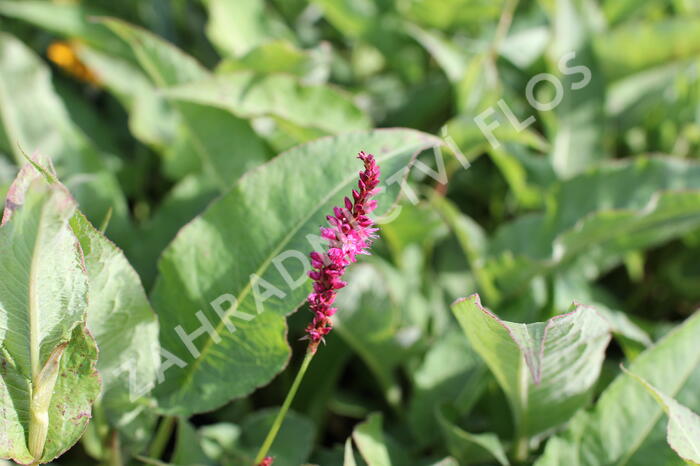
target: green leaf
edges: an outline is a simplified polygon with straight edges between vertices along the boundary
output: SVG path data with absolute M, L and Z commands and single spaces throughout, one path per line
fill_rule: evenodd
M 135 59 L 126 59 L 97 48 L 82 44 L 74 44 L 75 52 L 80 59 L 99 79 L 101 85 L 114 95 L 125 108 L 129 114 L 129 129 L 136 138 L 162 152 L 176 140 L 180 119 L 176 111 L 156 89 L 155 85 L 146 73 L 141 70 Z
M 182 124 L 181 130 L 185 138 L 184 147 L 180 147 L 179 154 L 196 154 L 197 161 L 189 164 L 200 164 L 204 174 L 214 181 L 222 192 L 232 185 L 239 176 L 249 169 L 259 164 L 267 158 L 267 151 L 262 141 L 253 130 L 248 122 L 214 107 L 187 103 L 176 103 L 175 108 Z M 159 89 L 205 79 L 210 73 L 193 58 L 167 42 L 145 30 L 116 19 L 103 18 L 102 22 L 129 45 L 142 68 L 155 86 Z M 235 147 L 234 155 L 230 152 Z
M 247 70 L 262 74 L 279 73 L 288 73 L 299 76 L 303 76 L 313 71 L 314 66 L 319 66 L 306 51 L 302 51 L 286 40 L 276 40 L 258 45 L 239 58 L 229 58 L 222 61 L 217 67 L 217 74 L 227 73 L 235 71 Z
M 515 421 L 516 435 L 519 439 L 530 437 L 566 422 L 576 411 L 590 401 L 592 389 L 599 375 L 607 346 L 610 340 L 610 325 L 595 310 L 581 306 L 572 307 L 569 313 L 554 317 L 545 323 L 521 324 L 503 321 L 482 306 L 478 294 L 453 303 L 452 309 L 475 351 L 482 357 L 496 378 L 509 401 Z
M 137 399 L 149 393 L 155 382 L 158 359 L 158 324 L 155 314 L 151 308 L 139 278 L 120 250 L 101 233 L 91 225 L 82 213 L 75 212 L 69 222 L 72 231 L 80 245 L 89 288 L 89 297 L 87 309 L 87 325 L 100 349 L 97 367 L 100 372 L 103 385 L 101 404 L 113 426 L 122 428 L 127 436 L 135 435 L 134 426 L 124 426 L 144 408 L 136 404 Z M 31 165 L 27 165 L 17 178 L 14 196 L 24 197 L 31 185 L 46 183 L 44 175 Z M 56 182 L 57 189 L 65 189 Z M 49 177 L 55 178 L 54 174 L 48 173 Z M 140 431 L 142 437 L 146 434 Z
M 147 298 L 139 277 L 120 250 L 89 223 L 79 212 L 71 221 L 71 225 L 84 253 L 90 291 L 87 325 L 97 342 L 100 352 L 97 366 L 102 376 L 103 386 L 102 405 L 111 424 L 122 429 L 128 438 L 138 433 L 127 423 L 145 408 L 142 404 L 137 404 L 138 399 L 148 394 L 154 386 L 159 362 L 158 322 Z M 142 437 L 147 433 L 139 432 Z
M 234 3 L 226 0 L 205 0 L 209 15 L 209 19 L 206 29 L 207 36 L 223 54 L 233 57 L 241 56 L 267 41 L 291 36 L 290 32 L 283 22 L 268 8 L 263 0 L 240 0 Z
M 49 68 L 28 47 L 12 36 L 2 33 L 0 37 L 0 141 L 7 140 L 7 152 L 14 155 L 15 163 L 20 166 L 26 162 L 23 151 L 32 154 L 39 153 L 51 156 L 59 175 L 71 188 L 83 212 L 95 223 L 100 223 L 111 208 L 114 215 L 110 231 L 115 238 L 121 238 L 128 226 L 126 202 L 118 182 L 111 169 L 105 154 L 99 153 L 92 142 L 71 120 L 65 106 L 56 93 L 51 82 Z
M 457 82 L 462 78 L 467 67 L 467 57 L 466 52 L 436 32 L 424 30 L 410 23 L 407 27 L 407 32 L 412 36 L 432 55 L 443 70 L 451 82 Z
M 499 46 L 500 55 L 506 58 L 519 68 L 525 70 L 541 57 L 547 46 L 552 41 L 552 33 L 545 25 L 534 24 L 523 27 L 518 27 L 517 30 L 511 30 L 508 35 Z
M 336 28 L 348 37 L 356 38 L 371 32 L 372 26 L 376 21 L 379 13 L 377 4 L 369 0 L 361 0 L 357 1 L 345 0 L 313 0 L 314 4 L 318 5 L 322 11 L 326 19 Z
M 90 20 L 90 18 L 99 15 L 101 11 L 86 4 L 72 3 L 59 3 L 29 0 L 25 1 L 10 1 L 2 0 L 0 4 L 0 14 L 30 23 L 44 30 L 50 31 L 68 38 L 79 38 L 89 44 L 109 50 L 114 53 L 128 55 L 128 49 L 115 40 L 113 34 L 102 25 Z
M 460 461 L 460 464 L 467 464 L 480 463 L 495 460 L 501 465 L 506 466 L 510 464 L 506 456 L 504 448 L 498 436 L 492 433 L 472 434 L 458 427 L 451 418 L 450 413 L 447 407 L 441 407 L 437 409 L 437 415 L 440 426 L 446 439 L 448 449 L 452 455 Z
M 90 410 L 100 392 L 100 380 L 95 365 L 98 354 L 98 349 L 94 340 L 85 326 L 81 325 L 74 329 L 70 340 L 63 355 L 49 410 L 49 430 L 45 448 L 42 458 L 42 462 L 47 462 L 61 455 L 79 439 L 85 430 L 92 414 Z
M 383 417 L 380 413 L 374 413 L 368 417 L 366 421 L 355 427 L 352 436 L 363 458 L 369 466 L 391 466 L 392 464 L 388 449 L 385 443 L 384 436 L 382 429 Z
M 406 17 L 421 24 L 431 27 L 442 29 L 452 29 L 462 27 L 478 25 L 486 25 L 498 19 L 503 8 L 504 0 L 491 1 L 485 0 L 416 0 L 406 4 Z
M 21 172 L 9 191 L 0 232 L 0 274 L 4 277 L 0 285 L 0 352 L 2 361 L 0 387 L 4 427 L 0 435 L 0 457 L 13 459 L 26 464 L 35 461 L 48 462 L 63 453 L 79 439 L 88 423 L 92 405 L 101 388 L 96 369 L 97 353 L 95 342 L 85 327 L 87 304 L 88 280 L 84 269 L 82 253 L 68 223 L 76 210 L 76 204 L 64 188 L 26 175 L 33 168 L 28 165 Z
M 692 17 L 680 17 L 654 22 L 649 21 L 637 22 L 632 22 L 615 28 L 606 33 L 597 35 L 593 42 L 596 54 L 599 58 L 602 69 L 608 79 L 616 80 L 640 71 L 654 67 L 697 58 L 700 52 L 700 19 Z
M 406 170 L 415 155 L 425 149 L 440 144 L 438 139 L 420 132 L 399 129 L 350 134 L 316 141 L 288 151 L 262 167 L 244 176 L 232 190 L 211 205 L 207 211 L 184 228 L 164 253 L 159 266 L 160 275 L 152 295 L 153 304 L 161 319 L 161 346 L 178 358 L 165 361 L 164 378 L 156 389 L 162 411 L 183 415 L 212 410 L 266 383 L 283 368 L 288 357 L 284 316 L 294 311 L 306 298 L 310 287 L 305 276 L 308 252 L 316 248 L 319 226 L 325 223 L 324 217 L 355 186 L 358 168 L 357 151 L 364 150 L 375 154 L 385 180 Z M 398 194 L 399 182 L 385 186 L 378 198 L 378 215 L 386 214 Z M 203 331 L 193 343 L 197 351 L 190 351 L 179 334 L 191 334 L 199 329 Z M 217 331 L 207 333 L 201 325 L 208 321 Z M 217 302 L 224 319 L 212 308 Z
M 665 441 L 666 425 L 662 408 L 636 380 L 621 373 L 601 395 L 593 410 L 579 412 L 562 434 L 549 440 L 543 456 L 535 465 L 540 466 L 571 464 L 586 466 L 649 464 L 658 465 L 679 465 L 683 463 Z M 700 313 L 696 313 L 668 334 L 654 346 L 639 355 L 629 366 L 629 371 L 646 380 L 660 391 L 693 410 L 700 410 L 700 404 L 697 395 L 700 384 L 700 341 L 697 337 L 700 332 Z
M 614 25 L 628 19 L 636 14 L 643 14 L 649 5 L 649 4 L 662 3 L 662 4 L 667 2 L 654 2 L 647 0 L 618 0 L 616 1 L 607 1 L 603 3 L 603 9 L 606 17 L 611 25 Z
M 220 464 L 226 464 L 226 459 L 233 457 L 236 453 L 236 448 L 241 436 L 241 428 L 237 425 L 229 423 L 218 423 L 208 425 L 200 428 L 198 434 L 201 441 L 202 448 L 207 456 L 215 460 Z
M 663 90 L 673 86 L 679 76 L 688 73 L 692 73 L 693 65 L 673 64 L 661 66 L 633 74 L 616 82 L 607 89 L 606 96 L 606 113 L 618 124 L 625 128 L 631 128 L 646 116 L 644 110 L 654 102 L 664 106 L 668 106 L 668 101 L 664 98 Z
M 662 407 L 669 419 L 667 430 L 667 440 L 672 449 L 682 458 L 686 461 L 693 464 L 700 464 L 700 416 L 681 404 L 671 397 L 666 395 L 650 384 L 645 380 L 626 370 L 626 374 L 631 376 L 645 388 L 655 399 Z
M 165 94 L 175 100 L 222 108 L 241 118 L 251 118 L 263 116 L 270 116 L 283 119 L 302 127 L 322 130 L 326 134 L 355 130 L 367 129 L 370 125 L 367 116 L 346 96 L 340 92 L 329 87 L 320 85 L 303 85 L 296 78 L 284 74 L 261 76 L 255 73 L 243 71 L 219 75 L 166 90 Z

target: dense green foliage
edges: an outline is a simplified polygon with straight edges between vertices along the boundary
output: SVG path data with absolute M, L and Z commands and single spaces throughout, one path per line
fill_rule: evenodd
M 6 199 L 0 235 L 0 457 L 24 463 L 97 464 L 251 465 L 305 355 L 304 328 L 312 317 L 304 301 L 312 287 L 304 272 L 309 252 L 322 249 L 319 227 L 357 183 L 358 151 L 373 152 L 383 173 L 376 216 L 380 230 L 371 254 L 350 267 L 337 300 L 336 327 L 314 357 L 270 452 L 276 465 L 588 465 L 700 465 L 700 169 L 700 2 L 696 0 L 100 0 L 78 1 L 0 0 L 0 199 Z

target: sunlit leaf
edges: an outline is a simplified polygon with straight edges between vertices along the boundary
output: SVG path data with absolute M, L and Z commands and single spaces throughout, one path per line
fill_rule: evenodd
M 672 449 L 682 458 L 686 461 L 693 464 L 700 464 L 700 416 L 660 391 L 643 379 L 630 372 L 626 373 L 631 376 L 643 386 L 644 386 L 662 407 L 669 418 L 667 430 L 667 440 Z
M 34 168 L 26 165 L 11 188 L 7 198 L 0 234 L 0 272 L 4 278 L 0 284 L 0 347 L 2 362 L 0 372 L 0 398 L 2 402 L 3 428 L 0 432 L 0 457 L 13 459 L 26 465 L 35 461 L 48 462 L 63 453 L 80 438 L 90 418 L 91 408 L 101 388 L 96 369 L 97 353 L 95 342 L 85 327 L 88 293 L 88 278 L 84 269 L 82 252 L 68 222 L 76 211 L 76 204 L 64 188 L 26 175 Z
M 325 215 L 347 195 L 355 184 L 358 169 L 356 151 L 365 150 L 375 154 L 385 180 L 404 171 L 418 152 L 441 142 L 423 133 L 405 130 L 378 130 L 323 139 L 299 147 L 281 155 L 263 167 L 248 174 L 229 192 L 210 206 L 203 214 L 184 228 L 164 253 L 159 266 L 160 275 L 151 299 L 161 319 L 161 345 L 178 359 L 171 358 L 163 379 L 156 389 L 162 410 L 172 413 L 189 414 L 211 410 L 266 383 L 284 367 L 289 353 L 285 340 L 284 316 L 292 312 L 302 303 L 309 291 L 309 284 L 304 274 L 308 253 L 316 247 L 306 236 L 317 235 Z M 399 191 L 399 183 L 386 185 L 380 196 L 378 216 L 386 213 Z M 180 335 L 188 335 L 202 329 L 189 349 Z M 202 325 L 208 321 L 214 328 L 208 334 Z M 225 320 L 218 316 L 213 305 L 217 305 Z M 238 306 L 231 307 L 234 297 Z
M 542 466 L 568 464 L 578 464 L 586 466 L 634 464 L 679 465 L 684 463 L 666 443 L 666 421 L 663 417 L 663 409 L 647 392 L 643 386 L 627 375 L 620 374 L 610 386 L 604 391 L 593 410 L 578 413 L 564 432 L 549 441 L 542 457 L 535 465 Z M 660 391 L 692 410 L 698 410 L 700 406 L 697 395 L 700 384 L 700 341 L 697 336 L 700 331 L 700 313 L 696 313 L 655 345 L 637 357 L 629 366 L 629 371 L 646 380 Z
M 565 422 L 579 409 L 591 400 L 593 387 L 599 375 L 607 346 L 610 340 L 610 324 L 594 310 L 581 306 L 574 307 L 569 313 L 554 317 L 545 323 L 521 324 L 503 321 L 481 305 L 478 294 L 456 302 L 453 306 L 453 311 L 475 351 L 484 359 L 508 398 L 513 413 L 516 435 L 519 439 L 528 438 Z

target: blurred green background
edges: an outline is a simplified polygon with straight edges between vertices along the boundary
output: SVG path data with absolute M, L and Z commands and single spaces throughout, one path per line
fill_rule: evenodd
M 107 235 L 125 252 L 149 290 L 154 282 L 158 257 L 179 230 L 246 172 L 291 147 L 323 136 L 378 127 L 410 127 L 439 135 L 448 146 L 439 157 L 426 153 L 409 178 L 417 203 L 404 197 L 398 219 L 383 225 L 374 256 L 352 270 L 353 290 L 342 296 L 345 315 L 308 377 L 294 406 L 302 437 L 289 439 L 296 458 L 334 465 L 353 426 L 373 411 L 382 411 L 397 464 L 427 464 L 448 454 L 462 455 L 450 433 L 453 427 L 510 437 L 509 414 L 498 389 L 468 357 L 463 338 L 448 309 L 454 299 L 475 292 L 505 320 L 537 322 L 566 310 L 573 300 L 598 307 L 615 323 L 618 334 L 599 388 L 614 376 L 623 357 L 630 359 L 699 307 L 700 297 L 700 0 L 168 0 L 0 1 L 0 197 L 4 195 L 26 152 L 51 155 L 58 173 L 94 224 L 107 226 Z M 217 445 L 220 461 L 229 465 L 223 444 L 240 434 L 215 427 L 224 422 L 256 427 L 264 407 L 279 404 L 290 381 L 288 371 L 269 386 L 223 410 L 192 419 L 205 445 Z M 301 311 L 291 318 L 290 342 L 300 335 L 309 313 Z M 84 464 L 87 455 L 79 445 L 60 464 Z M 459 404 L 451 421 L 434 413 L 446 401 Z M 496 148 L 479 126 L 479 119 L 493 128 Z M 533 109 L 532 100 L 559 103 L 550 110 Z M 135 24 L 152 33 L 137 34 L 123 22 Z

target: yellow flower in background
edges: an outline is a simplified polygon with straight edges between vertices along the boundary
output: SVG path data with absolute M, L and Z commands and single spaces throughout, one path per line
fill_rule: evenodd
M 63 41 L 56 41 L 49 45 L 47 52 L 48 59 L 71 75 L 82 81 L 95 85 L 99 84 L 99 78 L 80 60 L 75 51 L 75 46 L 69 42 Z

